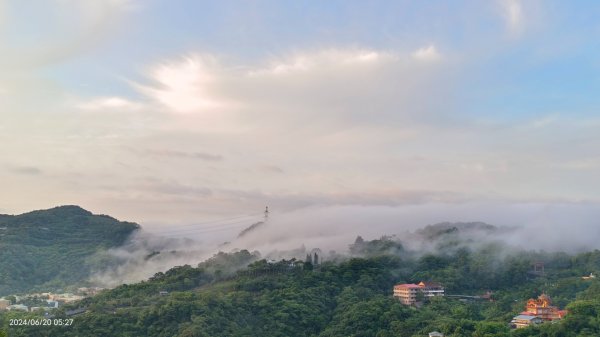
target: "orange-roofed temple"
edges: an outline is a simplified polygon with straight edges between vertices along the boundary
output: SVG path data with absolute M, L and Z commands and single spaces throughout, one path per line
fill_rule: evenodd
M 537 299 L 528 299 L 526 306 L 526 310 L 523 314 L 533 315 L 538 317 L 545 321 L 550 321 L 560 319 L 566 314 L 566 311 L 557 309 L 559 308 L 552 305 L 551 298 L 545 294 L 541 294 Z

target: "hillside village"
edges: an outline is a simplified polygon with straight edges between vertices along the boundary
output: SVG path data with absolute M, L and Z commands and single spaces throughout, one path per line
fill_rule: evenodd
M 72 304 L 85 298 L 95 296 L 106 289 L 105 288 L 97 287 L 80 287 L 73 293 L 55 293 L 51 292 L 33 293 L 6 296 L 0 299 L 0 311 L 9 311 L 34 312 L 47 315 L 54 310 L 67 304 Z

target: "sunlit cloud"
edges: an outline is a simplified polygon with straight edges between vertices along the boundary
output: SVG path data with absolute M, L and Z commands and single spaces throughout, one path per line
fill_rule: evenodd
M 557 84 L 545 93 L 545 81 L 540 81 L 540 92 L 530 93 L 529 78 L 544 78 L 542 72 L 562 56 L 553 53 L 567 38 L 556 35 L 557 27 L 535 42 L 535 56 L 504 38 L 517 36 L 530 43 L 523 29 L 538 29 L 535 2 L 508 0 L 489 3 L 457 3 L 457 12 L 439 14 L 446 5 L 434 5 L 415 12 L 416 16 L 376 24 L 386 30 L 369 33 L 373 22 L 355 22 L 365 34 L 321 22 L 318 35 L 309 35 L 302 29 L 292 32 L 242 32 L 223 26 L 209 30 L 198 23 L 219 24 L 202 18 L 203 12 L 185 31 L 155 10 L 161 6 L 137 1 L 40 1 L 39 20 L 24 6 L 20 14 L 6 1 L 3 16 L 17 25 L 4 24 L 2 32 L 15 37 L 1 41 L 0 78 L 0 141 L 11 145 L 0 148 L 3 189 L 13 197 L 2 208 L 25 211 L 61 203 L 90 205 L 93 210 L 136 221 L 188 222 L 208 214 L 255 211 L 271 204 L 275 213 L 313 207 L 406 207 L 436 203 L 457 206 L 477 200 L 529 202 L 598 202 L 599 178 L 595 153 L 600 146 L 597 121 L 591 121 L 595 101 L 584 92 L 577 96 L 562 92 Z M 577 74 L 593 75 L 593 69 L 580 68 L 570 77 L 558 71 L 551 82 L 577 84 Z M 31 36 L 15 33 L 20 24 L 35 22 L 39 26 Z M 235 46 L 226 37 L 252 40 L 252 48 Z M 555 109 L 541 104 L 561 96 L 565 105 Z M 187 15 L 180 7 L 174 5 L 172 15 Z M 572 44 L 574 59 L 582 50 Z M 33 183 L 35 176 L 52 178 Z
M 165 62 L 155 66 L 148 73 L 150 84 L 133 84 L 139 91 L 162 105 L 170 111 L 178 113 L 200 113 L 216 109 L 223 107 L 227 103 L 218 98 L 215 92 L 211 92 L 211 86 L 218 80 L 216 72 L 219 66 L 214 58 L 203 56 L 187 56 L 178 60 Z
M 443 69 L 432 67 L 414 67 L 417 63 L 435 61 L 442 57 L 432 44 L 412 54 L 369 49 L 327 49 L 295 53 L 252 64 L 226 64 L 213 55 L 200 54 L 167 60 L 149 68 L 145 83 L 134 82 L 133 87 L 154 104 L 156 108 L 167 112 L 202 116 L 202 128 L 209 123 L 215 128 L 236 129 L 247 127 L 267 127 L 275 125 L 280 128 L 287 123 L 298 123 L 298 119 L 322 116 L 321 121 L 342 122 L 355 119 L 365 122 L 375 114 L 393 114 L 395 119 L 409 115 L 412 106 L 428 90 L 424 86 L 435 89 L 437 84 L 433 83 L 436 73 Z
M 392 60 L 396 58 L 392 53 L 382 51 L 354 49 L 327 49 L 317 51 L 301 53 L 297 53 L 281 57 L 270 61 L 267 67 L 254 69 L 248 71 L 249 75 L 253 76 L 269 74 L 281 75 L 334 67 L 355 66 L 374 64 Z
M 502 9 L 502 13 L 504 17 L 508 31 L 513 34 L 518 34 L 524 24 L 524 19 L 523 8 L 521 0 L 499 0 L 500 5 Z
M 87 101 L 76 104 L 77 107 L 83 110 L 104 111 L 118 110 L 119 111 L 135 111 L 139 110 L 143 108 L 143 104 L 139 103 L 120 97 L 113 96 L 115 97 L 107 97 L 97 98 Z
M 413 57 L 418 60 L 430 62 L 439 60 L 441 58 L 441 54 L 437 51 L 437 48 L 433 45 L 429 45 L 429 46 L 418 49 L 412 54 Z

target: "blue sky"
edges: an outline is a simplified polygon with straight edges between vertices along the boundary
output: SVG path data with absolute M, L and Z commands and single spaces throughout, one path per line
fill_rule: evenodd
M 592 1 L 305 1 L 181 1 L 98 0 L 6 1 L 0 1 L 0 72 L 0 139 L 6 146 L 1 147 L 0 182 L 12 196 L 0 206 L 1 212 L 14 213 L 61 204 L 79 204 L 98 212 L 149 223 L 185 223 L 208 217 L 251 212 L 268 204 L 281 212 L 330 207 L 405 207 L 417 205 L 466 205 L 483 202 L 500 207 L 528 204 L 585 204 L 595 210 L 600 197 L 599 79 L 600 4 Z

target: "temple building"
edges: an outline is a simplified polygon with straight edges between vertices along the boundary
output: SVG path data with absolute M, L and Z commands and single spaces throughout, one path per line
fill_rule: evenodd
M 545 294 L 541 294 L 537 299 L 530 299 L 527 301 L 525 313 L 524 311 L 523 314 L 527 314 L 539 317 L 544 321 L 550 321 L 560 319 L 566 314 L 566 311 L 557 309 L 559 308 L 552 305 L 551 298 Z
M 514 328 L 523 328 L 533 324 L 539 324 L 548 321 L 553 321 L 558 320 L 564 317 L 567 311 L 563 310 L 559 310 L 558 307 L 552 305 L 551 298 L 545 294 L 541 294 L 537 299 L 529 299 L 525 307 L 525 311 L 521 312 L 519 315 L 515 316 L 511 322 L 511 326 Z
M 417 284 L 399 284 L 394 286 L 394 297 L 399 299 L 402 304 L 407 305 L 413 305 L 417 304 L 418 300 L 418 295 L 421 293 L 424 299 L 437 296 L 444 296 L 444 288 L 440 284 L 436 283 L 424 282 L 423 281 Z

